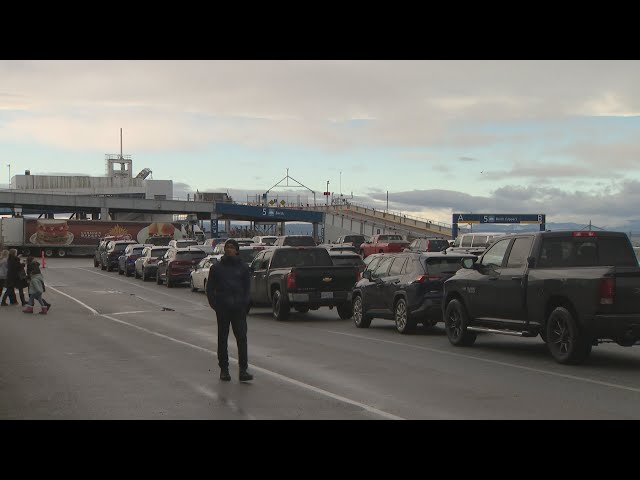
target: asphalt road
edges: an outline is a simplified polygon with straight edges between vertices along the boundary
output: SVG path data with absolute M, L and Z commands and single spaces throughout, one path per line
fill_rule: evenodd
M 369 329 L 357 329 L 351 320 L 340 320 L 336 311 L 325 308 L 305 314 L 293 312 L 288 322 L 276 322 L 269 309 L 253 309 L 249 317 L 249 360 L 254 382 L 238 383 L 235 340 L 230 333 L 231 383 L 218 381 L 215 315 L 201 292 L 192 293 L 187 285 L 173 289 L 95 269 L 90 258 L 47 259 L 45 297 L 54 305 L 48 315 L 23 314 L 20 307 L 0 307 L 0 418 L 5 419 L 388 419 L 640 419 L 640 347 L 624 348 L 611 343 L 594 347 L 591 357 L 581 366 L 562 366 L 553 361 L 540 338 L 529 339 L 485 334 L 470 348 L 451 347 L 440 323 L 435 329 L 418 329 L 414 335 L 399 335 L 391 321 L 374 320 Z

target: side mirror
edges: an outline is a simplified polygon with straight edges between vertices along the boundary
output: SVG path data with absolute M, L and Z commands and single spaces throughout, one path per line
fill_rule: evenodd
M 362 278 L 364 278 L 368 280 L 371 280 L 371 271 L 369 270 L 365 270 L 362 275 Z
M 469 269 L 473 269 L 475 264 L 475 262 L 476 260 L 472 258 L 464 258 L 462 262 L 463 269 L 464 268 Z

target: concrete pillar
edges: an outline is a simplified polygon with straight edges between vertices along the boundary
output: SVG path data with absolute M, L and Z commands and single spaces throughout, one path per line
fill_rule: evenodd
M 109 209 L 106 207 L 101 207 L 100 220 L 105 221 L 109 221 Z
M 318 223 L 315 223 L 315 221 L 312 225 L 312 233 L 313 239 L 317 242 L 319 241 L 318 234 Z
M 285 222 L 279 222 L 279 235 L 285 235 Z
M 231 226 L 231 221 L 229 220 L 225 220 L 225 230 L 228 236 L 230 234 Z

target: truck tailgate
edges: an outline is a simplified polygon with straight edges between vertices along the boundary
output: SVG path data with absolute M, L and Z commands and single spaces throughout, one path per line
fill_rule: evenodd
M 296 267 L 292 268 L 291 273 L 295 275 L 295 291 L 350 291 L 357 280 L 357 269 L 352 266 L 316 266 L 311 267 Z
M 640 314 L 640 268 L 636 267 L 616 267 L 614 275 L 615 277 L 615 292 L 613 304 L 608 306 L 606 313 L 625 314 L 630 314 L 635 313 Z

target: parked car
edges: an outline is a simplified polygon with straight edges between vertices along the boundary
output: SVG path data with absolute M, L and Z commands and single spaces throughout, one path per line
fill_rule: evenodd
M 224 244 L 228 238 L 229 237 L 223 237 L 217 238 L 210 238 L 205 240 L 203 244 L 208 246 L 215 247 L 220 244 Z
M 166 282 L 166 286 L 170 288 L 179 283 L 190 281 L 190 275 L 192 267 L 198 263 L 203 258 L 207 256 L 205 252 L 196 247 L 191 246 L 184 248 L 170 248 L 160 260 L 157 265 L 156 279 L 156 283 L 160 285 Z
M 238 254 L 243 261 L 249 265 L 251 264 L 256 255 L 267 248 L 266 246 L 253 244 L 251 245 L 240 245 Z M 222 253 L 218 252 L 213 254 L 212 257 L 217 260 L 221 260 L 221 259 L 224 254 L 224 250 Z M 223 247 L 223 244 L 215 247 Z
M 364 258 L 374 253 L 389 253 L 402 252 L 409 244 L 400 234 L 376 234 L 369 240 L 361 244 L 360 249 L 360 254 Z
M 133 240 L 110 240 L 101 254 L 101 269 L 104 270 L 111 271 L 119 266 L 118 265 L 119 258 L 129 244 L 137 244 L 137 242 Z
M 194 239 L 177 239 L 179 240 L 174 239 L 169 242 L 168 246 L 172 248 L 184 248 L 190 246 L 196 246 L 198 245 L 198 241 Z
M 232 238 L 237 241 L 239 245 L 240 246 L 245 245 L 249 245 L 254 243 L 253 238 L 243 237 L 234 238 L 236 237 Z
M 132 276 L 135 270 L 135 262 L 140 256 L 142 252 L 147 245 L 143 244 L 131 244 L 127 245 L 123 253 L 118 260 L 118 273 L 121 275 Z
M 94 267 L 101 266 L 102 260 L 102 254 L 106 248 L 108 243 L 113 240 L 130 240 L 132 236 L 128 235 L 121 235 L 117 236 L 107 236 L 100 239 L 99 243 L 95 251 L 94 258 Z
M 212 255 L 214 251 L 214 247 L 207 245 L 200 244 L 196 246 L 193 246 L 193 248 L 197 248 L 203 251 L 207 255 Z
M 448 241 L 446 239 L 439 237 L 427 237 L 423 238 L 419 238 L 415 239 L 406 247 L 404 251 L 423 252 L 439 252 L 445 250 L 450 246 Z
M 364 271 L 366 267 L 362 258 L 359 254 L 352 251 L 342 250 L 329 250 L 329 254 L 332 260 L 333 264 L 338 266 L 345 265 L 349 265 L 357 267 L 358 271 L 360 274 Z
M 156 277 L 157 267 L 158 262 L 166 253 L 170 248 L 167 246 L 148 246 L 143 249 L 140 257 L 135 261 L 134 272 L 135 278 L 142 278 L 143 282 Z
M 278 237 L 276 236 L 254 236 L 252 239 L 253 243 L 258 244 L 272 246 Z
M 496 240 L 476 262 L 464 259 L 464 267 L 445 283 L 445 329 L 450 342 L 457 346 L 472 346 L 479 331 L 523 337 L 541 336 L 553 358 L 559 363 L 581 363 L 590 354 L 592 347 L 603 341 L 613 341 L 624 347 L 640 344 L 640 268 L 627 234 L 623 232 L 593 231 L 547 231 L 513 234 Z
M 358 252 L 362 243 L 366 242 L 366 238 L 364 235 L 350 234 L 341 236 L 333 243 L 338 245 L 343 244 L 352 244 Z
M 448 250 L 449 252 L 466 253 L 470 253 L 476 255 L 481 255 L 494 240 L 508 234 L 507 232 L 478 232 L 474 233 L 467 233 L 459 235 L 454 241 L 453 245 Z
M 219 261 L 214 256 L 209 255 L 201 259 L 199 263 L 194 266 L 190 274 L 190 283 L 191 291 L 195 292 L 199 290 L 206 292 L 206 283 L 208 279 L 209 271 L 214 262 Z
M 354 287 L 352 293 L 353 317 L 356 328 L 368 328 L 373 318 L 394 320 L 398 332 L 405 334 L 413 331 L 418 322 L 427 327 L 433 326 L 443 318 L 442 313 L 443 283 L 461 269 L 464 258 L 474 260 L 478 257 L 468 254 L 449 254 L 442 252 L 408 252 L 402 253 L 385 254 L 371 261 Z
M 295 247 L 302 246 L 316 247 L 317 245 L 315 241 L 312 236 L 306 235 L 286 235 L 284 236 L 279 236 L 273 245 L 277 247 L 284 246 L 291 246 Z
M 359 250 L 354 246 L 350 244 L 319 244 L 318 246 L 325 248 L 330 252 L 341 252 L 339 251 L 351 252 L 359 254 Z

